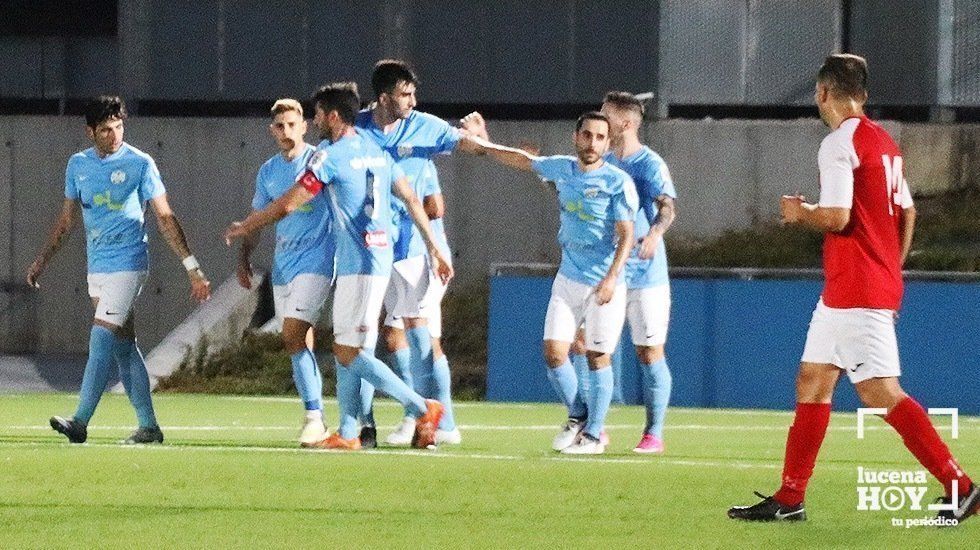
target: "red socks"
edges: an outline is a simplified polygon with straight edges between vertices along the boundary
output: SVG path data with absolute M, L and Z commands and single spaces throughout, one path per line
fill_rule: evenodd
M 953 483 L 958 483 L 958 494 L 961 499 L 970 488 L 972 483 L 969 477 L 964 473 L 935 429 L 923 407 L 911 397 L 906 397 L 895 406 L 884 418 L 901 436 L 905 445 L 924 467 L 941 482 L 948 497 L 952 492 Z
M 786 506 L 794 506 L 803 502 L 807 484 L 812 474 L 817 456 L 829 424 L 831 405 L 818 403 L 797 403 L 794 421 L 790 428 L 786 446 L 782 483 L 781 487 L 774 496 L 775 500 Z

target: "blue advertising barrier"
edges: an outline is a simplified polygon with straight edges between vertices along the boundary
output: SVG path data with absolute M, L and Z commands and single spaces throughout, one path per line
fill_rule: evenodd
M 672 405 L 697 407 L 793 409 L 795 377 L 811 314 L 823 287 L 817 271 L 677 270 L 671 281 L 672 301 L 670 329 L 666 351 L 673 378 Z M 905 389 L 927 407 L 958 407 L 963 414 L 980 414 L 980 281 L 977 277 L 922 273 L 907 275 L 905 298 L 897 328 Z M 491 278 L 488 360 L 487 400 L 495 401 L 525 401 L 544 402 L 557 400 L 545 374 L 541 339 L 552 280 L 551 276 L 498 274 Z M 624 333 L 617 368 L 618 397 L 625 403 L 640 404 L 640 386 L 636 359 L 627 329 Z M 842 378 L 834 400 L 836 410 L 852 410 L 860 405 L 849 382 Z

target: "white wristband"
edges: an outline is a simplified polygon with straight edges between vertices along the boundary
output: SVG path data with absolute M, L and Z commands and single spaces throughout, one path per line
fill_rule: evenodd
M 194 256 L 190 255 L 182 260 L 183 265 L 187 271 L 191 271 L 197 269 L 199 269 L 200 265 Z

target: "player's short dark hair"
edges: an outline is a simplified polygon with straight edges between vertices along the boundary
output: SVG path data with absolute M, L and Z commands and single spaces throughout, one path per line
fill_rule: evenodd
M 576 132 L 578 132 L 582 127 L 587 120 L 597 120 L 605 122 L 609 127 L 609 119 L 605 115 L 600 112 L 596 111 L 590 111 L 584 113 L 578 117 L 576 124 Z
M 100 124 L 105 121 L 115 119 L 124 120 L 128 117 L 124 102 L 119 96 L 115 96 L 103 95 L 91 101 L 86 106 L 84 112 L 86 125 L 94 129 Z
M 851 54 L 832 54 L 825 59 L 817 74 L 817 81 L 827 86 L 836 97 L 862 99 L 867 97 L 868 68 L 867 61 L 862 57 Z
M 623 91 L 610 91 L 604 97 L 603 102 L 611 105 L 618 109 L 631 112 L 636 114 L 642 119 L 645 112 L 645 106 L 643 101 L 639 99 L 632 93 Z
M 407 62 L 401 60 L 391 59 L 382 59 L 375 64 L 372 74 L 371 81 L 373 91 L 376 98 L 383 93 L 392 93 L 398 83 L 403 81 L 412 84 L 418 85 L 419 81 L 415 73 Z
M 354 124 L 356 115 L 360 108 L 360 99 L 356 83 L 351 81 L 333 83 L 322 86 L 313 96 L 315 104 L 326 113 L 336 111 L 343 121 L 348 124 Z

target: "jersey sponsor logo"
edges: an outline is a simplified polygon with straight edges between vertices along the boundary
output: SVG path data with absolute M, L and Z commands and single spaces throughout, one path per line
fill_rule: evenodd
M 313 206 L 309 203 L 304 203 L 304 204 L 300 206 L 295 209 L 295 212 L 307 214 L 313 212 Z
M 111 183 L 116 185 L 120 185 L 126 181 L 126 173 L 121 170 L 116 170 L 111 173 L 110 178 Z
M 104 206 L 113 211 L 121 211 L 124 207 L 124 203 L 117 203 L 113 202 L 111 194 L 109 190 L 107 190 L 103 193 L 97 194 L 93 197 L 93 202 L 95 206 Z
M 388 246 L 388 236 L 386 231 L 382 230 L 375 231 L 369 231 L 365 233 L 365 245 L 370 248 L 383 248 Z
M 565 211 L 576 215 L 581 220 L 590 222 L 598 219 L 585 211 L 583 201 L 579 200 L 580 201 L 567 201 L 565 204 Z
M 383 167 L 387 164 L 384 157 L 355 157 L 350 160 L 351 168 L 358 170 Z
M 413 144 L 400 144 L 397 148 L 397 152 L 398 156 L 403 158 L 410 156 L 413 152 Z

